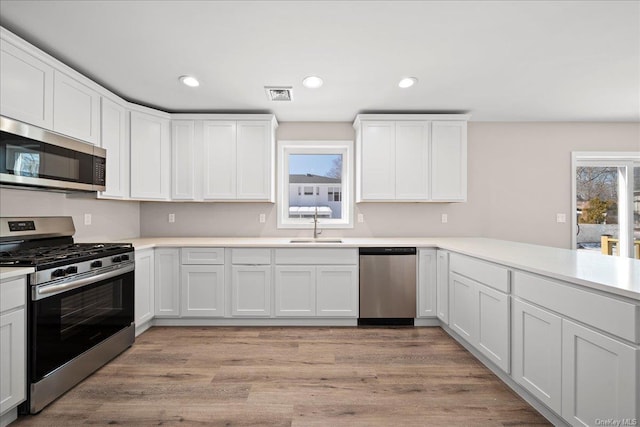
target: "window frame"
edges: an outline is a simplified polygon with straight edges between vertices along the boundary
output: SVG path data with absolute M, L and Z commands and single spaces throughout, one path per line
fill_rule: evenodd
M 633 204 L 634 178 L 634 167 L 640 167 L 640 152 L 571 152 L 571 217 L 572 225 L 571 248 L 575 250 L 577 246 L 578 223 L 577 214 L 577 168 L 582 166 L 593 167 L 618 167 L 618 173 L 619 203 L 618 211 L 626 213 L 618 216 L 620 231 L 620 255 L 632 258 L 634 257 L 634 229 L 633 220 L 634 208 Z M 624 167 L 624 172 L 619 170 Z
M 338 219 L 318 218 L 318 226 L 322 228 L 333 229 L 354 228 L 353 216 L 354 208 L 354 175 L 353 152 L 354 142 L 350 140 L 282 140 L 277 142 L 277 168 L 278 172 L 276 205 L 277 209 L 277 229 L 314 229 L 313 219 L 303 218 L 289 218 L 289 154 L 342 154 L 342 159 L 342 218 Z

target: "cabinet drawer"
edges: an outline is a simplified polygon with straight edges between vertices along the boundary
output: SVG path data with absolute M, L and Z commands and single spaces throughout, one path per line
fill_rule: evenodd
M 585 323 L 607 332 L 636 343 L 640 343 L 640 306 L 569 286 L 554 280 L 520 272 L 514 272 L 514 295 L 557 312 L 563 315 Z
M 0 283 L 0 313 L 17 307 L 24 306 L 26 301 L 26 278 L 18 278 L 12 280 Z
M 509 269 L 498 265 L 462 255 L 451 253 L 449 262 L 450 270 L 464 276 L 505 293 L 509 293 Z
M 305 265 L 358 265 L 358 249 L 346 249 L 328 248 L 324 249 L 306 248 L 298 248 L 294 249 L 275 249 L 275 264 L 294 265 L 302 264 Z
M 232 249 L 231 254 L 232 264 L 247 265 L 267 265 L 271 264 L 271 249 Z
M 202 248 L 182 248 L 181 255 L 181 264 L 197 264 L 201 265 L 206 264 L 224 264 L 224 248 Z

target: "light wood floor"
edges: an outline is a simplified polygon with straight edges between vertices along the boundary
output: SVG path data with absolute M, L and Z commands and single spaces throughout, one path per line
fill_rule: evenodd
M 255 328 L 155 327 L 138 337 L 134 346 L 36 415 L 19 418 L 14 426 L 67 426 L 91 424 L 131 425 L 322 426 L 488 426 L 549 425 L 547 421 L 505 385 L 469 353 L 439 328 Z

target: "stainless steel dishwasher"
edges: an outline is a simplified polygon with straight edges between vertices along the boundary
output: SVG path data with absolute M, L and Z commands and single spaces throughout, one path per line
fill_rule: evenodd
M 400 247 L 377 247 L 373 248 L 359 248 L 360 259 L 359 263 L 360 269 L 359 293 L 360 297 L 359 325 L 375 324 L 402 325 L 412 325 L 416 314 L 416 248 Z

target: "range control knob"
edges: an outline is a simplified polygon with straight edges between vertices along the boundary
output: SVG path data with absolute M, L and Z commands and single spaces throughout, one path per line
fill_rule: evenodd
M 65 274 L 74 274 L 78 272 L 78 267 L 76 266 L 71 266 L 67 268 L 66 268 L 65 272 L 67 273 Z
M 54 278 L 60 277 L 64 277 L 66 274 L 65 270 L 61 269 L 56 269 L 51 273 L 51 277 Z
M 112 263 L 120 263 L 122 261 L 122 257 L 120 256 L 116 256 L 111 259 Z
M 97 261 L 93 261 L 90 265 L 91 268 L 97 268 L 102 267 L 103 264 L 102 261 L 98 260 Z
M 126 261 L 130 259 L 130 258 L 128 254 L 123 254 L 122 256 L 121 254 L 121 259 L 122 261 Z

